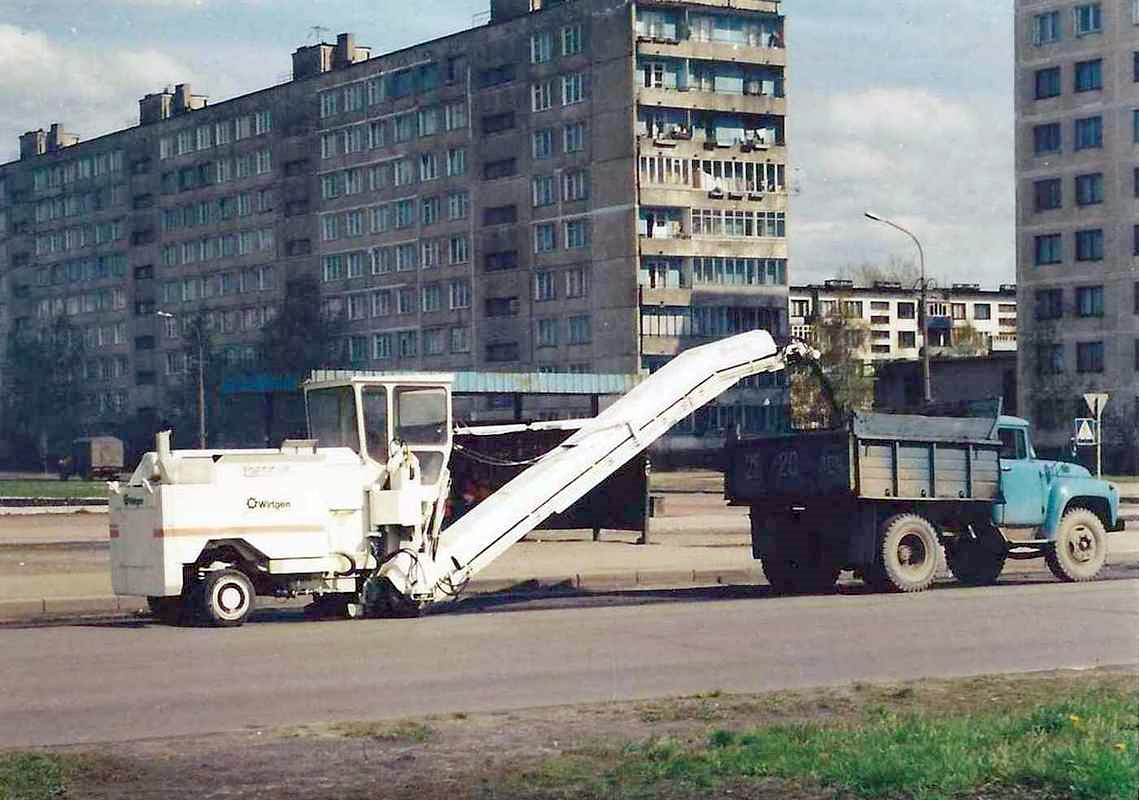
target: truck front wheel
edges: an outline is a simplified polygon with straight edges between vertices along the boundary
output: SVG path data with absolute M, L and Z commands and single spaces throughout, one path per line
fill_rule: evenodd
M 206 623 L 220 627 L 234 627 L 242 625 L 253 610 L 255 599 L 255 590 L 249 578 L 241 571 L 234 569 L 224 569 L 207 573 L 198 588 L 198 609 Z
M 937 570 L 939 545 L 937 533 L 933 525 L 922 516 L 910 513 L 896 514 L 887 519 L 882 529 L 878 559 L 874 566 L 866 571 L 866 580 L 873 587 L 880 590 L 907 592 L 924 591 L 931 583 Z
M 1055 540 L 1045 553 L 1045 560 L 1052 573 L 1061 580 L 1071 582 L 1081 582 L 1095 579 L 1106 563 L 1107 539 L 1103 523 L 1095 513 L 1085 508 L 1074 508 L 1066 512 L 1061 519 Z

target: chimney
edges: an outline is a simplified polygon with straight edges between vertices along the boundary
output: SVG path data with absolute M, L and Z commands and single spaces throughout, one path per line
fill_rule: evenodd
M 78 143 L 79 137 L 74 134 L 66 133 L 63 129 L 61 124 L 57 123 L 53 123 L 50 127 L 47 137 L 46 144 L 46 148 L 47 152 L 55 152 Z
M 190 103 L 191 93 L 189 84 L 183 83 L 175 86 L 173 101 L 173 113 L 177 115 L 190 110 Z
M 337 41 L 333 57 L 333 69 L 341 69 L 353 63 L 353 58 L 355 54 L 354 37 L 353 33 L 340 33 L 337 37 Z
M 319 43 L 317 44 L 298 48 L 293 54 L 292 58 L 293 68 L 293 79 L 298 80 L 315 76 L 330 71 L 332 67 L 332 58 L 335 47 L 329 44 Z
M 33 158 L 46 153 L 46 135 L 42 128 L 34 131 L 30 131 L 25 133 L 19 137 L 19 147 L 21 159 Z
M 148 94 L 143 98 L 139 100 L 139 119 L 140 125 L 149 125 L 168 118 L 172 116 L 173 94 L 168 89 L 158 93 Z

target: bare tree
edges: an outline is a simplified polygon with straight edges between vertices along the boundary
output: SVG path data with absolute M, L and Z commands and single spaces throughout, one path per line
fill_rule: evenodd
M 920 282 L 920 269 L 912 259 L 903 259 L 893 254 L 885 264 L 877 264 L 870 262 L 865 262 L 855 265 L 849 264 L 839 269 L 839 276 L 854 281 L 856 285 L 870 286 L 877 282 L 886 281 L 898 282 L 904 288 L 916 287 Z
M 870 410 L 874 399 L 874 380 L 863 357 L 870 332 L 863 320 L 844 316 L 841 297 L 829 312 L 819 317 L 813 327 L 813 345 L 820 350 L 819 370 L 798 369 L 790 375 L 792 427 L 800 429 L 825 428 L 841 425 L 853 410 Z

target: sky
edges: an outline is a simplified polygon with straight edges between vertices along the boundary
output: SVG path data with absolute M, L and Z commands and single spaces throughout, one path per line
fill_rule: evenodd
M 927 273 L 941 284 L 976 281 L 987 287 L 1014 281 L 1013 3 L 970 0 L 786 0 L 789 65 L 787 79 L 791 203 L 788 224 L 792 283 L 850 276 L 859 264 L 916 260 L 916 248 L 905 235 L 863 217 L 867 209 L 909 228 L 924 245 Z M 187 82 L 214 103 L 289 79 L 292 50 L 315 40 L 351 30 L 375 55 L 468 28 L 489 8 L 489 0 L 432 0 L 411 5 L 399 0 L 55 0 L 0 1 L 0 162 L 16 158 L 19 134 L 58 122 L 84 140 L 137 123 L 137 99 L 164 86 Z

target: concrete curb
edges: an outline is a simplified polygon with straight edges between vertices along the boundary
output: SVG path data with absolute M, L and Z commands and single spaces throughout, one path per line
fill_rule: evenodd
M 605 591 L 642 588 L 704 587 L 757 582 L 760 570 L 755 569 L 705 570 L 643 570 L 621 573 L 571 574 L 544 576 L 524 580 L 504 579 L 472 580 L 465 593 L 469 595 L 504 594 L 521 594 L 551 591 L 555 589 Z M 133 615 L 147 606 L 143 598 L 109 596 L 0 600 L 0 623 L 40 622 L 88 616 Z

